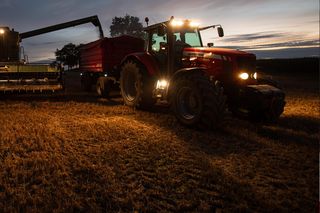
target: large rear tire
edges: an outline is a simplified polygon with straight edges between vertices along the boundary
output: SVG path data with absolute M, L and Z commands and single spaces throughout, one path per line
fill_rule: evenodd
M 144 66 L 134 61 L 128 61 L 123 64 L 121 71 L 120 80 L 120 86 L 121 94 L 123 98 L 125 104 L 132 107 L 136 107 L 140 108 L 147 109 L 151 107 L 155 104 L 156 100 L 152 96 L 153 89 L 154 85 L 154 79 L 148 76 L 147 71 Z
M 178 79 L 174 88 L 173 99 L 173 111 L 179 122 L 186 126 L 193 127 L 200 129 L 212 129 L 218 126 L 221 122 L 224 116 L 226 108 L 226 98 L 223 94 L 223 90 L 221 86 L 217 82 L 213 83 L 205 76 L 200 72 L 198 73 L 186 74 Z

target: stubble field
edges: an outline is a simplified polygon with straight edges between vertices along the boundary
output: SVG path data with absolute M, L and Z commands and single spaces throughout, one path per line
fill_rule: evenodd
M 318 79 L 298 75 L 276 76 L 282 83 L 287 94 L 287 104 L 283 115 L 277 124 L 252 123 L 244 119 L 235 118 L 228 114 L 222 126 L 218 130 L 202 132 L 182 127 L 165 108 L 159 107 L 150 112 L 134 110 L 123 105 L 119 98 L 113 100 L 99 99 L 95 95 L 80 92 L 74 73 L 67 73 L 67 87 L 65 95 L 1 95 L 0 103 L 0 212 L 71 212 L 103 211 L 108 212 L 231 212 L 235 211 L 256 212 L 314 212 L 318 209 L 319 181 L 319 111 Z

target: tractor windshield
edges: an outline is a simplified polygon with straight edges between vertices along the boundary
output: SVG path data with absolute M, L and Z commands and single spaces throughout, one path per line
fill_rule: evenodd
M 176 41 L 180 41 L 185 43 L 191 46 L 192 47 L 201 47 L 201 40 L 199 36 L 198 32 L 195 28 L 195 30 L 190 30 L 178 31 L 174 32 L 175 39 Z

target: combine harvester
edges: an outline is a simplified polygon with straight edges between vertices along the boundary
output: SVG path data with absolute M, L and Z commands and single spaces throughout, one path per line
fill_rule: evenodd
M 0 92 L 20 92 L 24 91 L 26 92 L 30 91 L 35 92 L 62 90 L 64 88 L 62 72 L 62 69 L 41 64 L 28 64 L 22 47 L 20 45 L 21 40 L 35 36 L 55 31 L 91 22 L 94 25 L 99 28 L 100 38 L 104 37 L 102 28 L 99 20 L 97 16 L 92 16 L 90 17 L 84 18 L 47 27 L 23 33 L 20 33 L 9 29 L 9 27 L 0 27 Z

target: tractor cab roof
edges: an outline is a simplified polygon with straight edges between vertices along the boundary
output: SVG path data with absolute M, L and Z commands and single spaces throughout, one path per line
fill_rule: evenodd
M 161 26 L 167 27 L 169 23 L 169 21 L 164 21 L 166 22 L 162 22 L 148 26 L 144 28 L 144 31 L 148 31 L 151 30 L 156 29 Z
M 157 29 L 162 26 L 163 27 L 167 27 L 165 28 L 171 27 L 178 30 L 181 29 L 191 29 L 193 30 L 199 27 L 199 25 L 198 23 L 187 19 L 183 20 L 178 20 L 173 18 L 175 17 L 171 17 L 171 19 L 167 21 L 162 22 L 155 24 L 149 26 L 144 28 L 144 31 L 148 31 L 152 30 Z

